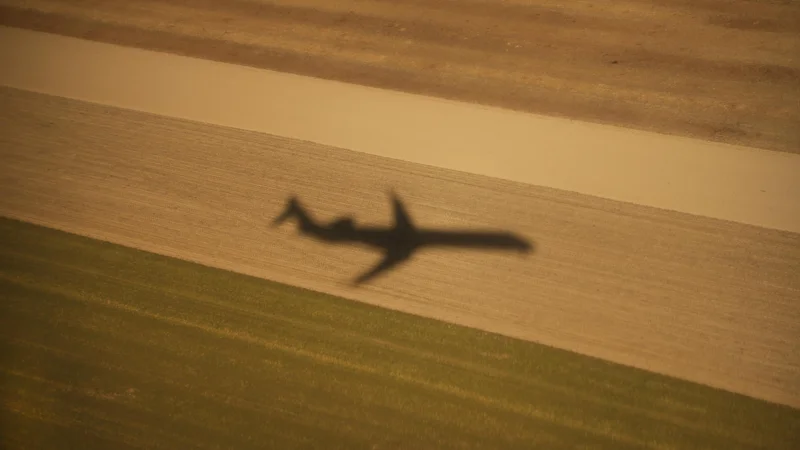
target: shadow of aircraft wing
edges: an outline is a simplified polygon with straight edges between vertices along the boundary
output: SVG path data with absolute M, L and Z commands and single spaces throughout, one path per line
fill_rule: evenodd
M 396 230 L 404 232 L 414 231 L 415 228 L 411 219 L 403 203 L 394 191 L 391 192 L 392 206 L 394 217 L 394 225 Z
M 395 251 L 388 251 L 380 262 L 372 268 L 358 277 L 353 282 L 354 285 L 362 284 L 373 279 L 382 273 L 397 266 L 406 260 L 407 260 L 410 255 L 408 253 Z

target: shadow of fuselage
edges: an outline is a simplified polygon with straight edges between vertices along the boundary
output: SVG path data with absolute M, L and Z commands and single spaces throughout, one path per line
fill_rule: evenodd
M 533 245 L 526 240 L 511 233 L 504 232 L 469 230 L 444 230 L 419 228 L 414 225 L 403 204 L 393 191 L 391 195 L 394 214 L 394 227 L 356 226 L 352 218 L 348 217 L 339 218 L 326 225 L 319 225 L 301 205 L 296 197 L 290 198 L 284 211 L 272 222 L 275 227 L 290 218 L 297 218 L 300 233 L 324 242 L 362 244 L 384 250 L 384 257 L 377 265 L 354 280 L 356 285 L 367 281 L 407 260 L 421 247 L 456 247 L 493 250 L 509 250 L 525 253 L 533 252 Z

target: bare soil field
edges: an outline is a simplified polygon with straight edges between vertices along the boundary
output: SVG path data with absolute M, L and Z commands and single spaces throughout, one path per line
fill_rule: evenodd
M 531 340 L 789 405 L 800 406 L 800 356 L 796 344 L 800 331 L 800 276 L 800 235 L 687 215 L 409 163 L 284 138 L 208 125 L 4 88 L 0 92 L 2 104 L 0 214 L 93 237 L 390 308 Z M 530 256 L 450 250 L 430 250 L 370 285 L 353 289 L 348 281 L 377 261 L 379 255 L 357 248 L 322 245 L 297 236 L 292 227 L 270 228 L 270 221 L 282 210 L 289 195 L 294 193 L 322 220 L 353 213 L 358 221 L 387 225 L 391 216 L 386 191 L 393 187 L 406 202 L 414 221 L 423 226 L 485 227 L 517 232 L 535 242 L 536 253 Z
M 0 0 L 0 24 L 235 63 L 536 112 L 795 153 L 800 149 L 800 2 L 729 0 L 632 0 L 608 2 L 573 1 L 405 0 L 277 0 L 271 1 L 239 0 L 220 2 L 205 0 L 142 1 L 46 0 Z
M 384 157 L 696 215 L 800 234 L 800 154 L 778 152 L 528 113 L 224 63 L 10 27 L 0 26 L 0 40 L 14 44 L 0 47 L 0 85 L 33 92 L 289 138 Z

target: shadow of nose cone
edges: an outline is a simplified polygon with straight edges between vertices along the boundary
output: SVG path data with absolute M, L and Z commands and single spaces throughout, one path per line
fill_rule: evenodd
M 534 253 L 535 251 L 535 246 L 532 242 L 523 241 L 521 244 L 520 249 L 521 253 L 528 254 Z

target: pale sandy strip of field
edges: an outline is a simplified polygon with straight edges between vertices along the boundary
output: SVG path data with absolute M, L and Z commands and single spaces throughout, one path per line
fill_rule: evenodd
M 222 2 L 213 0 L 0 0 L 0 24 L 254 67 L 571 118 L 800 154 L 800 57 L 800 3 L 779 1 L 707 0 L 617 0 L 613 2 L 532 0 L 231 0 Z
M 800 233 L 800 154 L 766 151 L 522 113 L 376 89 L 74 39 L 1 26 L 0 39 L 11 44 L 0 47 L 0 84 L 34 91 L 305 140 L 418 163 L 572 191 L 623 201 Z
M 800 406 L 800 306 L 799 297 L 800 235 L 661 210 L 427 166 L 290 139 L 1 88 L 0 214 L 139 248 L 327 292 L 370 303 L 565 348 L 793 406 Z M 282 208 L 287 195 L 295 192 L 321 220 L 352 212 L 358 221 L 389 224 L 389 209 L 385 190 L 392 186 L 403 196 L 415 221 L 424 226 L 480 226 L 517 231 L 535 241 L 538 251 L 532 256 L 456 251 L 427 251 L 370 286 L 354 290 L 348 280 L 376 262 L 379 255 L 356 248 L 327 246 L 296 237 L 292 227 L 273 229 L 267 224 Z

